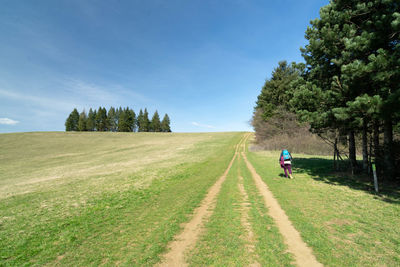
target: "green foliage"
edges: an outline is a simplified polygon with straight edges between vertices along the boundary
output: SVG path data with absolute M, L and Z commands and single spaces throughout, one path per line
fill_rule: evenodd
M 113 132 L 117 131 L 118 127 L 118 119 L 116 111 L 114 107 L 110 107 L 110 108 L 107 115 L 109 130 Z
M 162 123 L 157 110 L 150 121 L 148 117 L 149 115 L 146 108 L 143 113 L 142 108 L 137 116 L 133 109 L 127 107 L 123 109 L 120 107 L 118 108 L 110 107 L 107 113 L 106 107 L 99 107 L 98 110 L 89 109 L 88 115 L 87 116 L 84 110 L 80 115 L 76 109 L 70 114 L 65 123 L 67 131 L 90 131 L 135 132 L 146 132 L 150 131 L 157 132 L 171 132 L 170 125 L 170 121 L 168 115 L 166 114 Z
M 76 108 L 74 108 L 74 109 L 70 114 L 65 123 L 66 129 L 66 131 L 76 131 L 78 130 L 79 114 Z
M 127 111 L 128 117 L 127 115 L 128 121 L 128 123 L 130 131 L 132 132 L 136 131 L 136 126 L 137 122 L 136 120 L 136 116 L 135 112 L 131 109 L 127 108 L 126 113 Z
M 256 133 L 256 139 L 259 144 L 275 136 L 280 136 L 287 135 L 292 136 L 299 132 L 301 126 L 297 119 L 296 114 L 292 113 L 293 108 L 290 101 L 292 99 L 295 92 L 295 88 L 293 85 L 304 71 L 304 64 L 297 64 L 293 62 L 289 64 L 285 61 L 279 61 L 278 66 L 273 71 L 270 79 L 267 79 L 263 87 L 256 103 L 255 110 L 253 114 L 252 123 Z
M 154 114 L 150 123 L 150 132 L 161 132 L 161 124 L 159 115 L 157 111 L 157 109 Z
M 99 108 L 96 115 L 96 120 L 97 130 L 100 131 L 108 131 L 108 126 L 109 128 L 108 121 L 109 123 L 107 116 L 107 112 L 105 108 L 99 107 Z
M 87 131 L 87 116 L 85 111 L 83 110 L 80 114 L 78 124 L 78 131 Z
M 130 119 L 129 108 L 124 108 L 119 115 L 118 126 L 118 131 L 121 132 L 131 132 L 130 122 L 129 121 Z
M 142 129 L 142 131 L 147 132 L 149 131 L 150 124 L 149 115 L 147 110 L 145 107 L 143 114 L 141 125 Z
M 169 114 L 165 114 L 161 123 L 161 131 L 164 132 L 171 132 L 170 123 L 170 119 L 168 115 Z
M 276 110 L 276 106 L 282 106 L 288 110 L 290 110 L 289 102 L 293 95 L 293 88 L 290 84 L 295 80 L 302 74 L 304 67 L 302 64 L 297 64 L 292 62 L 289 66 L 286 61 L 280 61 L 277 67 L 273 70 L 271 79 L 267 79 L 263 87 L 256 103 L 255 110 L 261 110 L 262 117 L 266 120 L 271 117 L 277 114 Z
M 366 163 L 368 134 L 371 137 L 374 127 L 374 154 L 377 158 L 380 149 L 379 134 L 384 131 L 384 155 L 391 155 L 393 144 L 393 130 L 400 122 L 400 111 L 398 107 L 400 102 L 400 6 L 396 0 L 358 1 L 333 1 L 320 9 L 320 18 L 313 20 L 304 34 L 309 43 L 301 51 L 306 66 L 297 66 L 292 63 L 292 69 L 288 67 L 286 62 L 279 62 L 279 66 L 274 71 L 271 79 L 267 80 L 258 99 L 252 123 L 260 129 L 268 129 L 259 122 L 266 122 L 276 116 L 281 107 L 296 113 L 301 121 L 307 122 L 313 132 L 330 136 L 336 140 L 345 134 L 349 137 L 349 157 L 354 167 L 356 162 L 354 134 L 363 133 L 363 156 Z M 387 157 L 385 163 L 386 177 L 393 177 L 393 160 Z
M 118 131 L 121 132 L 134 132 L 136 128 L 136 116 L 134 111 L 128 107 L 126 107 L 126 108 L 120 111 L 118 125 Z
M 87 120 L 86 123 L 86 127 L 87 131 L 94 131 L 96 128 L 96 111 L 93 111 L 92 108 L 90 108 L 88 114 Z
M 144 130 L 143 116 L 143 112 L 141 108 L 137 117 L 137 122 L 138 132 L 143 132 Z

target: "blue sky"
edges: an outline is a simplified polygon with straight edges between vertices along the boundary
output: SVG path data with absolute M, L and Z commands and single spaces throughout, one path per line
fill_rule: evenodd
M 299 48 L 305 45 L 304 33 L 310 20 L 319 17 L 319 8 L 327 4 L 328 0 L 284 0 L 280 1 L 232 0 L 170 0 L 94 1 L 90 0 L 24 1 L 5 0 L 1 2 L 0 18 L 0 132 L 41 131 L 63 131 L 65 120 L 73 108 L 84 109 L 115 106 L 130 107 L 137 111 L 146 107 L 151 115 L 156 109 L 162 116 L 168 112 L 173 132 L 244 131 L 252 130 L 248 122 L 252 115 L 254 104 L 265 80 L 280 60 L 302 61 Z

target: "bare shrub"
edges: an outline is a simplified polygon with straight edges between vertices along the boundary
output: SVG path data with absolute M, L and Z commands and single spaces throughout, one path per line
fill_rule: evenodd
M 315 134 L 311 133 L 307 124 L 301 124 L 297 119 L 296 115 L 285 110 L 281 107 L 277 107 L 276 115 L 272 117 L 268 118 L 268 120 L 263 119 L 259 110 L 256 111 L 251 122 L 253 127 L 254 127 L 256 140 L 256 146 L 252 149 L 269 150 L 278 150 L 287 149 L 293 153 L 299 153 L 317 155 L 330 155 L 334 152 L 331 147 Z

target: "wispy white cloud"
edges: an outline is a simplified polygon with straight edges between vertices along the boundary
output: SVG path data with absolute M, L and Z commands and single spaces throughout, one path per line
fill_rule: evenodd
M 147 103 L 151 102 L 151 100 L 140 94 L 119 85 L 100 85 L 75 79 L 66 79 L 59 82 L 58 86 L 64 90 L 49 95 L 49 93 L 36 91 L 35 95 L 25 92 L 0 88 L 0 96 L 4 98 L 16 101 L 28 105 L 33 108 L 39 107 L 45 112 L 53 113 L 55 112 L 59 113 L 60 112 L 64 113 L 72 110 L 72 108 L 78 108 L 91 107 L 95 108 L 99 106 L 103 106 L 107 107 L 112 105 L 116 106 L 125 105 L 132 102 L 138 104 Z M 30 91 L 35 92 L 35 90 Z
M 19 123 L 20 122 L 12 119 L 6 118 L 0 118 L 0 124 L 7 125 L 15 125 Z
M 199 127 L 205 128 L 209 128 L 213 129 L 211 128 L 216 128 L 215 126 L 203 124 L 196 122 L 192 122 L 192 125 Z
M 120 105 L 128 100 L 136 102 L 147 103 L 151 100 L 146 97 L 132 90 L 127 89 L 123 86 L 116 84 L 110 84 L 102 85 L 88 82 L 76 79 L 69 79 L 65 81 L 64 86 L 68 92 L 77 98 L 85 100 L 86 105 L 85 106 L 94 104 L 107 106 L 112 105 Z
M 37 105 L 52 111 L 56 110 L 61 111 L 71 110 L 69 109 L 74 105 L 70 103 L 65 101 L 53 98 L 51 98 L 43 96 L 35 96 L 20 92 L 16 92 L 5 90 L 0 89 L 0 95 L 9 99 L 11 99 L 28 103 L 31 105 Z

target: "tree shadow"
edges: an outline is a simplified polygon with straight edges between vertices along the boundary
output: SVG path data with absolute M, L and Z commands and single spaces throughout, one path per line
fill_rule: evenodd
M 342 171 L 338 172 L 333 171 L 333 159 L 311 158 L 296 158 L 293 162 L 292 168 L 295 173 L 305 173 L 311 176 L 315 180 L 324 182 L 328 184 L 347 186 L 353 189 L 363 191 L 374 195 L 374 198 L 390 203 L 400 204 L 400 195 L 399 184 L 392 183 L 385 181 L 380 181 L 378 176 L 379 186 L 379 194 L 374 191 L 373 177 L 372 178 L 365 174 L 359 175 L 351 175 L 350 173 Z

